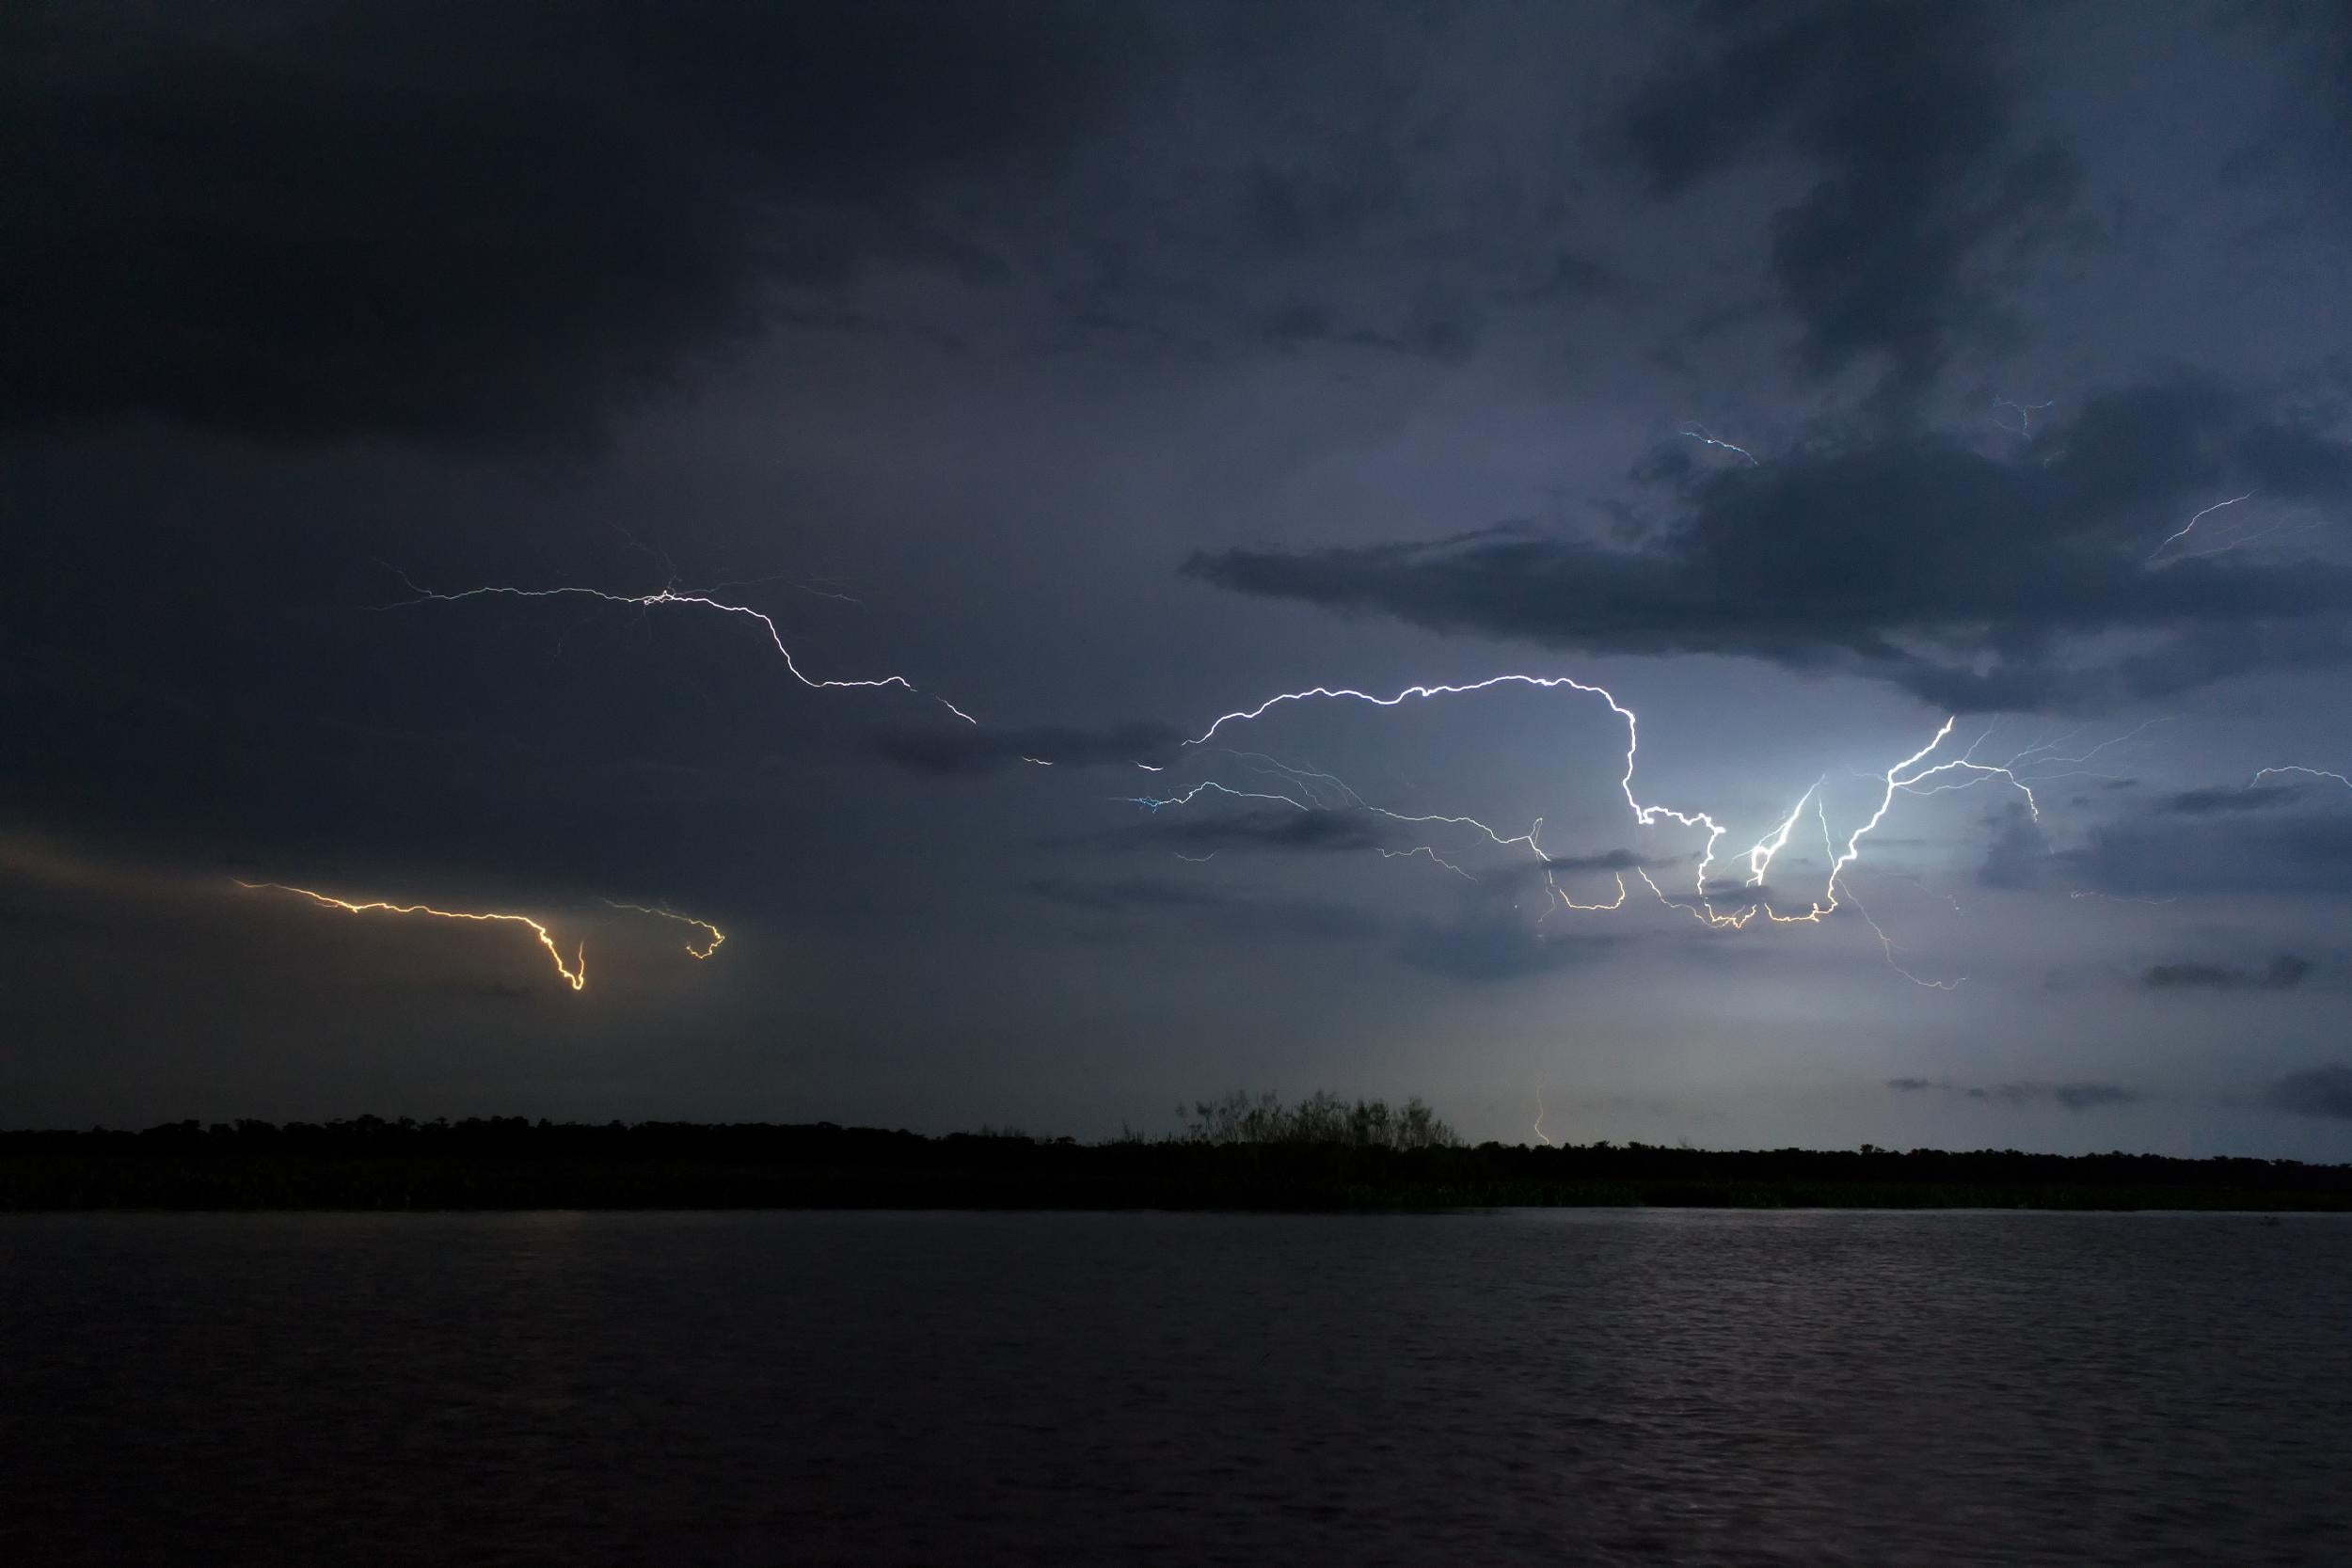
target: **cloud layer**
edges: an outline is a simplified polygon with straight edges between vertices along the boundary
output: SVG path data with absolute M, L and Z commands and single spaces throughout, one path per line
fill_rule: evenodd
M 1049 163 L 1086 133 L 1114 93 L 1119 63 L 1095 18 L 1057 4 L 930 7 L 900 0 L 818 0 L 763 10 L 702 0 L 170 8 L 141 19 L 135 43 L 106 12 L 71 4 L 22 7 L 0 39 L 0 137 L 12 173 L 0 190 L 0 330 L 13 361 L 0 387 L 0 428 L 152 416 L 288 440 L 383 433 L 466 444 L 596 435 L 610 415 L 679 381 L 691 358 L 751 329 L 772 286 L 839 283 L 877 258 L 970 273 L 991 263 L 945 223 L 940 204 L 960 182 Z
M 2150 558 L 2184 519 L 2217 499 L 2253 490 L 2274 507 L 2352 503 L 2352 448 L 2316 421 L 2270 410 L 2208 378 L 2185 376 L 2102 394 L 2017 451 L 1995 455 L 1921 433 L 1875 436 L 1807 449 L 1758 466 L 1698 467 L 1676 451 L 1658 476 L 1674 492 L 1673 516 L 1651 539 L 1625 547 L 1510 525 L 1426 544 L 1348 546 L 1308 551 L 1234 548 L 1192 554 L 1184 572 L 1231 591 L 1593 654 L 1736 656 L 1883 680 L 1953 712 L 2084 706 L 2169 695 L 2237 673 L 2352 657 L 2343 610 L 2352 600 L 2352 574 L 2336 564 L 2236 556 Z M 2134 645 L 2087 652 L 2091 641 L 2112 636 Z

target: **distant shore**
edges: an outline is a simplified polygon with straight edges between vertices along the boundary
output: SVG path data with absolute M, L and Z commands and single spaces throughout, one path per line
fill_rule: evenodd
M 1613 1144 L 1534 1148 L 1497 1144 L 1402 1149 L 1311 1143 L 1245 1144 L 1133 1139 L 1097 1144 L 995 1133 L 936 1136 L 829 1124 L 561 1124 L 510 1117 L 424 1123 L 362 1118 L 321 1124 L 176 1124 L 137 1132 L 0 1132 L 0 1211 L 160 1210 L 834 1209 L 1383 1211 L 1522 1206 L 1931 1209 L 2352 1211 L 2352 1166 L 2234 1158 L 2196 1160 L 2122 1153 L 2068 1156 L 1994 1150 L 1713 1150 Z

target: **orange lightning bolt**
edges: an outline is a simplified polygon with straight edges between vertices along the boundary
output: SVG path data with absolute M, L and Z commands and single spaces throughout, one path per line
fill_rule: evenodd
M 666 909 L 626 903 L 607 898 L 602 900 L 612 908 L 645 913 L 697 928 L 709 934 L 708 943 L 698 947 L 691 939 L 684 944 L 686 952 L 697 959 L 707 959 L 725 940 L 724 935 L 711 923 L 680 914 Z
M 237 885 L 254 891 L 281 891 L 306 897 L 321 907 L 340 910 L 355 914 L 377 911 L 405 914 L 424 914 L 445 919 L 481 923 L 510 923 L 528 927 L 550 958 L 558 974 L 575 992 L 583 990 L 585 981 L 584 944 L 577 950 L 572 965 L 567 967 L 548 928 L 535 920 L 516 913 L 453 911 L 423 905 L 401 905 L 386 901 L 352 902 L 309 889 L 273 882 L 247 882 L 238 879 Z

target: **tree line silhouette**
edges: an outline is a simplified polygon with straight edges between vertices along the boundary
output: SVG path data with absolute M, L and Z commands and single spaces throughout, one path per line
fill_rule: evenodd
M 2068 1156 L 2005 1150 L 1714 1150 L 1606 1142 L 1553 1147 L 1465 1143 L 1427 1106 L 1313 1095 L 1295 1105 L 1240 1093 L 1182 1109 L 1174 1134 L 1135 1134 L 1090 1144 L 999 1129 L 941 1136 L 832 1124 L 560 1123 L 515 1117 L 423 1121 L 363 1117 L 323 1123 L 171 1123 L 140 1131 L 0 1131 L 0 1209 L 401 1209 L 844 1208 L 1353 1210 L 1533 1206 L 2352 1210 L 2352 1166 L 2243 1158 L 2185 1159 L 2122 1152 Z

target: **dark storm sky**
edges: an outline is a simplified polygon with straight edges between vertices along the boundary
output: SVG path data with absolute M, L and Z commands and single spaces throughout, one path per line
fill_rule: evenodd
M 1235 1086 L 1429 1096 L 1471 1135 L 1594 1137 L 2352 1155 L 2352 786 L 2276 765 L 2351 773 L 2352 24 L 2334 5 L 1398 5 L 427 4 L 8 7 L 0 39 L 0 1122 L 485 1112 L 1157 1129 L 1174 1101 Z M 1632 876 L 1689 895 L 1704 832 L 1636 824 L 1620 787 L 1626 731 L 1597 697 L 1517 687 L 1399 707 L 1294 704 L 1185 748 L 1218 715 L 1318 683 L 1377 690 L 1513 672 L 1601 684 L 1641 717 L 1636 795 L 1724 823 L 1722 880 L 1811 786 L 1840 844 L 1948 716 L 1947 756 L 2097 756 L 2042 785 L 1898 794 L 1824 924 L 1709 931 Z M 650 594 L 672 582 L 768 613 L 813 678 L 903 676 L 920 691 L 803 688 L 745 616 L 572 598 L 403 602 L 487 585 Z M 519 927 L 336 914 L 233 879 L 540 918 L 592 968 L 574 995 Z M 1337 802 L 1527 829 L 1537 816 L 1562 888 L 1613 913 L 1552 910 L 1528 851 Z M 1819 896 L 1829 860 L 1810 806 L 1768 879 L 1776 909 Z M 605 898 L 691 911 L 729 933 L 707 963 Z M 1215 782 L 1331 810 L 1214 795 L 1154 813 L 1115 799 Z

